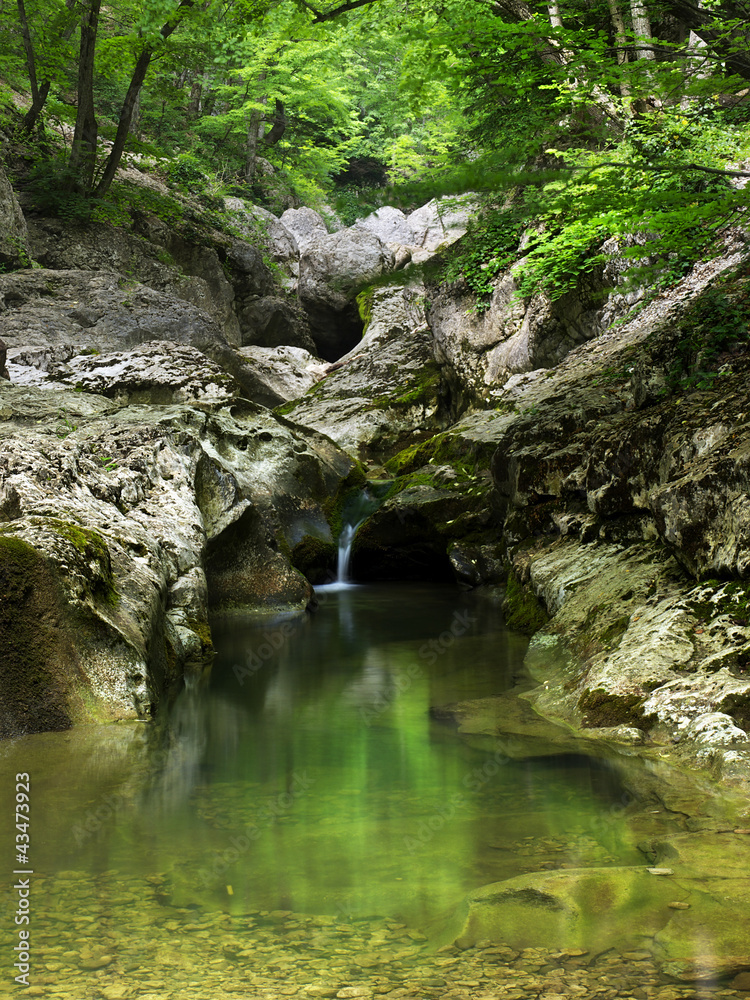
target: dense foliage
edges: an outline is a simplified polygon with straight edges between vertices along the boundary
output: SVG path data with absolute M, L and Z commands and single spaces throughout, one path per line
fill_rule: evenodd
M 292 204 L 332 205 L 346 224 L 383 201 L 410 207 L 438 193 L 482 191 L 488 209 L 446 265 L 448 278 L 463 277 L 481 298 L 497 271 L 516 263 L 524 292 L 542 287 L 555 296 L 601 261 L 601 246 L 609 238 L 628 256 L 677 272 L 710 248 L 717 232 L 742 219 L 747 203 L 743 165 L 750 159 L 750 105 L 744 93 L 750 73 L 750 33 L 746 1 L 717 0 L 700 8 L 679 0 L 572 0 L 535 4 L 520 0 L 353 0 L 321 9 L 303 0 L 126 0 L 111 8 L 96 0 L 19 0 L 0 6 L 0 76 L 7 131 L 26 146 L 30 171 L 25 180 L 40 209 L 84 217 L 112 195 L 122 157 L 161 172 L 170 183 L 187 191 L 248 196 L 278 211 Z

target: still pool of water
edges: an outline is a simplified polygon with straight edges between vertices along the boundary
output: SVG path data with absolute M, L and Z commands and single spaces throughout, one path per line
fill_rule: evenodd
M 618 819 L 623 792 L 614 769 L 576 756 L 509 761 L 500 753 L 472 749 L 429 713 L 432 707 L 503 692 L 515 684 L 527 640 L 504 629 L 495 601 L 444 586 L 358 586 L 323 592 L 317 614 L 281 617 L 232 614 L 213 623 L 217 659 L 208 680 L 183 691 L 165 719 L 154 725 L 124 724 L 27 737 L 0 745 L 1 781 L 9 788 L 20 770 L 31 774 L 32 927 L 42 991 L 65 982 L 110 990 L 112 1000 L 123 983 L 148 997 L 198 995 L 198 984 L 227 985 L 237 971 L 230 965 L 247 947 L 275 982 L 285 961 L 263 935 L 284 924 L 284 948 L 318 933 L 324 971 L 311 964 L 308 976 L 327 974 L 347 948 L 394 962 L 420 946 L 421 929 L 479 885 L 550 868 L 643 864 L 626 824 Z M 12 936 L 15 897 L 10 887 L 3 897 L 2 938 Z M 0 825 L 1 843 L 13 844 L 9 814 Z

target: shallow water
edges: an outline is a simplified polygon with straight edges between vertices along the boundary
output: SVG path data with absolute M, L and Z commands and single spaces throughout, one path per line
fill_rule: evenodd
M 0 748 L 3 786 L 10 787 L 18 770 L 31 773 L 31 862 L 34 868 L 32 933 L 44 958 L 41 974 L 47 989 L 79 972 L 85 979 L 127 972 L 131 982 L 147 983 L 141 963 L 163 962 L 178 937 L 182 985 L 205 981 L 218 925 L 257 941 L 251 929 L 292 921 L 292 935 L 303 926 L 343 930 L 354 921 L 382 921 L 368 938 L 370 950 L 395 935 L 402 950 L 417 947 L 419 930 L 477 886 L 543 868 L 644 864 L 621 813 L 624 792 L 614 769 L 583 757 L 540 757 L 518 762 L 465 746 L 451 727 L 430 718 L 430 707 L 503 692 L 514 684 L 527 640 L 504 629 L 495 601 L 444 586 L 357 586 L 324 592 L 315 616 L 261 617 L 234 613 L 213 623 L 218 655 L 208 682 L 184 691 L 162 724 L 107 726 L 9 741 Z M 2 932 L 12 934 L 13 892 L 6 894 Z M 13 843 L 8 815 L 2 817 L 1 843 Z M 228 956 L 215 955 L 214 986 Z M 154 997 L 173 987 L 161 979 Z

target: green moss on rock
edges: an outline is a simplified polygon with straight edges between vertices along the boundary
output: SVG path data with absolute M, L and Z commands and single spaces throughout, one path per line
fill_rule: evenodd
M 506 624 L 509 628 L 527 635 L 532 635 L 545 626 L 549 620 L 549 615 L 532 590 L 528 585 L 521 584 L 515 574 L 510 572 L 508 578 L 503 606 L 503 612 Z
M 337 552 L 337 545 L 333 542 L 309 535 L 306 536 L 292 548 L 291 558 L 292 564 L 303 573 L 314 584 L 321 583 L 330 578 L 331 573 L 336 564 Z
M 17 537 L 2 535 L 0 539 L 0 646 L 4 652 L 0 660 L 0 738 L 22 733 L 66 729 L 74 722 L 70 708 L 75 660 L 72 644 L 66 637 L 57 620 L 62 605 L 61 590 L 53 565 L 30 545 Z
M 618 695 L 600 688 L 594 690 L 586 689 L 579 700 L 579 707 L 583 714 L 582 727 L 587 728 L 614 727 L 624 725 L 644 729 L 650 728 L 656 721 L 655 715 L 646 715 L 643 708 L 642 697 L 636 694 Z
M 118 602 L 118 596 L 114 583 L 109 550 L 105 540 L 98 532 L 69 521 L 51 518 L 47 522 L 50 529 L 71 543 L 86 562 L 95 562 L 98 568 L 98 573 L 91 581 L 93 595 L 112 607 Z

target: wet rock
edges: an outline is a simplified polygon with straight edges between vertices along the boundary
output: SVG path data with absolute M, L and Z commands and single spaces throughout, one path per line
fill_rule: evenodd
M 487 886 L 470 895 L 449 924 L 438 933 L 438 940 L 455 940 L 461 948 L 487 938 L 499 941 L 513 948 L 545 947 L 552 948 L 582 948 L 599 952 L 613 946 L 625 949 L 643 940 L 643 936 L 656 932 L 666 924 L 671 912 L 667 906 L 674 885 L 670 881 L 650 878 L 643 868 L 592 868 L 525 875 Z

